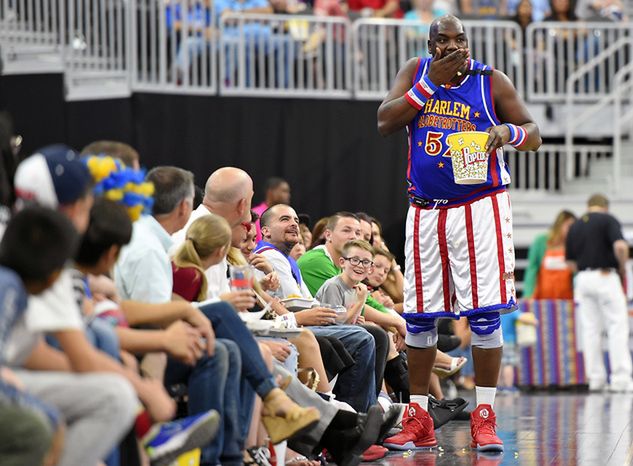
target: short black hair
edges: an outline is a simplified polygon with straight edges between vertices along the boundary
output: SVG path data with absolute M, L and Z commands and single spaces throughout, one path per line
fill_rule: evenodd
M 273 215 L 272 210 L 275 206 L 274 206 L 267 208 L 261 215 L 259 221 L 260 219 L 260 228 L 262 228 L 269 225 L 270 224 L 272 215 Z
M 360 221 L 364 221 L 367 223 L 372 224 L 375 220 L 373 217 L 368 214 L 364 212 L 356 212 L 355 215 L 357 216 Z
M 78 252 L 76 256 L 76 262 L 81 265 L 92 266 L 96 265 L 105 252 L 113 246 L 124 246 L 130 242 L 132 234 L 132 223 L 124 206 L 112 201 L 102 198 L 95 201 L 90 213 L 90 220 L 88 228 L 82 238 Z
M 47 280 L 56 271 L 62 269 L 67 261 L 74 256 L 78 244 L 79 236 L 74 226 L 66 216 L 54 210 L 44 207 L 33 205 L 26 208 L 14 215 L 8 224 L 0 245 L 0 265 L 11 269 L 20 276 L 24 282 L 41 282 Z
M 278 188 L 280 185 L 287 182 L 286 180 L 280 177 L 269 177 L 265 182 L 264 189 L 265 187 L 264 192 Z
M 258 221 L 260 217 L 258 213 L 253 210 L 250 211 L 251 217 L 251 218 L 250 222 L 253 223 L 257 222 L 257 219 Z
M 191 172 L 178 167 L 170 166 L 160 166 L 153 169 L 147 174 L 146 179 L 154 184 L 155 191 L 154 194 L 153 215 L 162 215 L 171 213 L 184 199 L 194 195 L 194 176 Z

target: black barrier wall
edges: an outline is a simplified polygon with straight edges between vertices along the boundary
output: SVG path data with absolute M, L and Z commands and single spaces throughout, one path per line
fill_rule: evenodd
M 405 180 L 407 157 L 405 132 L 383 139 L 376 131 L 376 113 L 378 102 L 328 100 L 209 97 L 159 94 L 136 94 L 127 99 L 73 102 L 65 102 L 63 96 L 63 79 L 60 74 L 0 77 L 1 104 L 14 115 L 16 131 L 24 137 L 23 155 L 27 155 L 37 148 L 53 142 L 64 142 L 78 149 L 97 139 L 113 139 L 130 143 L 139 151 L 143 165 L 148 168 L 163 164 L 174 164 L 193 171 L 198 184 L 203 186 L 208 175 L 219 166 L 231 165 L 243 168 L 252 176 L 255 184 L 255 203 L 259 203 L 263 196 L 261 188 L 265 179 L 272 175 L 285 177 L 292 186 L 292 203 L 298 212 L 309 213 L 313 220 L 340 210 L 365 211 L 382 221 L 386 240 L 393 252 L 401 257 L 406 209 Z

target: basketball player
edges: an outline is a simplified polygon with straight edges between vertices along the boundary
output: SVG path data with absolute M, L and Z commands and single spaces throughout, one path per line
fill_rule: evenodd
M 429 380 L 436 352 L 437 334 L 436 318 L 467 316 L 472 332 L 472 350 L 476 375 L 476 407 L 471 416 L 472 448 L 487 451 L 503 451 L 503 443 L 496 434 L 496 418 L 493 410 L 502 352 L 501 314 L 515 310 L 514 267 L 511 206 L 506 187 L 511 181 L 503 156 L 503 145 L 510 144 L 521 150 L 537 150 L 541 143 L 539 131 L 510 80 L 502 73 L 470 58 L 466 33 L 460 20 L 448 14 L 431 23 L 428 43 L 430 58 L 410 59 L 399 72 L 392 88 L 378 110 L 378 129 L 383 136 L 407 127 L 409 143 L 409 159 L 407 176 L 410 205 L 406 223 L 406 256 L 404 316 L 407 320 L 407 337 L 411 399 L 401 433 L 385 440 L 385 446 L 403 450 L 433 447 L 437 444 L 431 420 L 427 412 Z M 487 178 L 485 182 L 473 185 L 455 184 L 450 153 L 446 140 L 448 135 L 462 131 L 485 131 L 489 133 L 484 148 L 468 159 L 469 169 L 484 163 L 488 153 Z

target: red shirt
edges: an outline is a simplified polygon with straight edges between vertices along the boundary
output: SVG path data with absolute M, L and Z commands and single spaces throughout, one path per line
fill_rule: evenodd
M 173 281 L 173 292 L 188 301 L 199 301 L 198 297 L 200 293 L 202 284 L 202 273 L 193 267 L 187 267 L 181 268 L 172 263 Z
M 392 1 L 398 1 L 396 0 L 348 0 L 348 6 L 351 11 L 360 11 L 365 8 L 370 8 L 373 10 L 378 10 L 384 8 L 386 4 Z M 398 5 L 398 9 L 392 14 L 391 18 L 403 18 L 403 13 Z

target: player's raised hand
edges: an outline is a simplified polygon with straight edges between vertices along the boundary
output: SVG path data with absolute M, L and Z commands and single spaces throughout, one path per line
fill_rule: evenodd
M 468 66 L 468 61 L 470 57 L 469 49 L 462 48 L 455 50 L 443 57 L 441 55 L 441 50 L 436 47 L 435 54 L 430 65 L 428 75 L 429 79 L 437 86 L 450 83 L 460 70 L 461 70 Z

